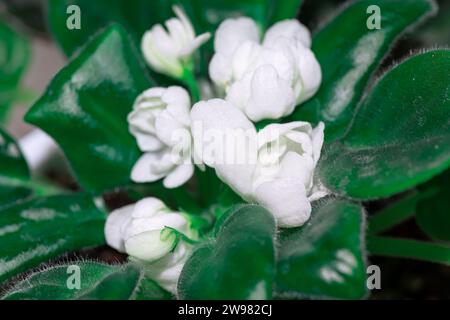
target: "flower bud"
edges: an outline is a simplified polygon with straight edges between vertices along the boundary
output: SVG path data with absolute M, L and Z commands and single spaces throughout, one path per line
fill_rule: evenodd
M 180 240 L 180 233 L 191 239 L 197 238 L 197 232 L 191 228 L 190 223 L 184 215 L 178 212 L 174 212 L 167 208 L 163 202 L 155 198 L 146 198 L 136 203 L 114 211 L 109 215 L 105 227 L 105 235 L 108 245 L 123 253 L 127 253 L 131 259 L 145 264 L 146 268 L 152 275 L 152 279 L 156 281 L 167 290 L 174 292 L 179 275 L 189 253 L 189 245 Z
M 174 6 L 173 9 L 177 17 L 170 19 L 165 23 L 167 32 L 161 24 L 157 24 L 150 30 L 145 33 L 142 39 L 141 48 L 145 58 L 149 65 L 156 71 L 178 79 L 182 78 L 185 64 L 189 62 L 193 53 L 197 49 L 210 38 L 210 33 L 205 33 L 196 37 L 195 32 L 191 23 L 186 15 L 179 6 Z

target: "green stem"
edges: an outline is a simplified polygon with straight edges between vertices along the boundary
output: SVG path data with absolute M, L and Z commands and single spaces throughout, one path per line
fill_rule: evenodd
M 423 197 L 418 191 L 414 191 L 413 193 L 398 201 L 392 204 L 375 215 L 369 218 L 369 228 L 368 232 L 371 234 L 381 233 L 405 221 L 414 215 L 417 203 Z
M 200 101 L 200 92 L 196 79 L 194 75 L 193 68 L 189 66 L 186 66 L 183 74 L 182 81 L 185 83 L 189 90 L 191 94 L 192 100 L 192 104 L 194 104 L 199 101 Z
M 444 264 L 446 265 L 450 265 L 450 247 L 438 244 L 424 242 L 415 240 L 405 239 L 399 239 L 387 237 L 383 237 L 369 236 L 367 240 L 368 240 L 367 248 L 371 255 L 382 256 L 403 258 L 419 260 Z

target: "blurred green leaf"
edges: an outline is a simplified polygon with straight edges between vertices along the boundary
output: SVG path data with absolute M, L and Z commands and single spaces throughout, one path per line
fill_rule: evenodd
M 347 6 L 342 11 L 314 36 L 312 48 L 321 66 L 323 74 L 323 80 L 319 92 L 307 103 L 297 108 L 294 114 L 288 117 L 287 121 L 299 120 L 317 123 L 322 120 L 326 125 L 326 141 L 332 141 L 343 136 L 353 117 L 356 108 L 372 75 L 384 57 L 388 52 L 393 42 L 407 29 L 433 12 L 433 2 L 429 0 L 362 0 L 353 2 Z M 368 30 L 367 23 L 370 14 L 366 13 L 370 5 L 378 5 L 381 11 L 381 30 Z
M 57 196 L 46 198 L 40 198 L 20 203 L 14 206 L 8 207 L 0 211 L 0 283 L 12 277 L 68 252 L 104 244 L 104 226 L 106 214 L 98 209 L 89 195 L 77 194 L 73 195 Z
M 133 49 L 124 30 L 118 26 L 112 26 L 103 33 L 94 39 L 82 52 L 57 74 L 44 94 L 27 113 L 26 120 L 42 129 L 54 138 L 64 151 L 81 185 L 87 190 L 100 191 L 130 183 L 130 172 L 140 154 L 135 141 L 128 130 L 127 115 L 132 109 L 134 101 L 138 94 L 152 86 L 152 81 L 148 78 Z
M 81 47 L 94 35 L 112 23 L 117 23 L 126 29 L 136 44 L 140 44 L 140 40 L 145 31 L 149 29 L 152 24 L 164 21 L 171 14 L 170 1 L 164 0 L 134 0 L 130 1 L 124 0 L 98 0 L 94 1 L 86 0 L 48 0 L 48 19 L 50 28 L 56 40 L 67 55 L 72 55 L 75 51 Z M 74 29 L 72 30 L 67 28 L 67 19 L 71 15 L 67 13 L 67 8 L 72 5 L 76 5 L 80 7 L 81 11 L 81 30 Z
M 366 282 L 364 232 L 364 214 L 361 206 L 344 200 L 329 199 L 317 203 L 313 210 L 312 217 L 307 224 L 299 228 L 282 230 L 279 243 L 276 283 L 275 291 L 277 296 L 284 298 L 305 298 L 361 299 L 366 295 Z
M 250 205 L 245 205 L 231 210 L 220 219 L 217 223 L 214 240 L 196 249 L 190 259 L 186 263 L 179 280 L 178 291 L 181 299 L 270 299 L 272 295 L 272 286 L 275 270 L 275 251 L 274 244 L 276 232 L 275 222 L 271 214 L 261 207 Z
M 7 134 L 0 129 L 0 208 L 15 201 L 29 197 L 33 194 L 33 190 L 26 184 L 29 180 L 29 172 L 27 164 L 14 140 Z
M 1 22 L 0 23 L 0 121 L 4 121 L 7 117 L 9 109 L 13 104 L 19 89 L 20 82 L 28 64 L 30 57 L 30 49 L 28 41 L 9 27 Z
M 170 299 L 171 295 L 163 290 L 155 283 L 145 277 L 142 270 L 138 267 L 132 264 L 124 265 L 108 265 L 95 262 L 86 262 L 81 261 L 50 267 L 42 271 L 32 274 L 9 290 L 2 297 L 3 300 L 126 300 L 130 299 L 137 300 L 149 300 Z M 79 274 L 79 288 L 73 287 L 77 285 L 75 277 Z
M 389 196 L 404 191 L 428 180 L 450 166 L 450 50 L 433 50 L 410 58 L 394 68 L 381 78 L 364 100 L 358 110 L 351 128 L 343 139 L 327 146 L 319 165 L 320 177 L 327 187 L 336 193 L 359 199 L 372 199 Z
M 423 193 L 428 193 L 428 195 L 420 199 L 417 205 L 416 214 L 416 222 L 423 231 L 434 240 L 441 241 L 450 242 L 450 170 L 448 170 L 418 189 Z

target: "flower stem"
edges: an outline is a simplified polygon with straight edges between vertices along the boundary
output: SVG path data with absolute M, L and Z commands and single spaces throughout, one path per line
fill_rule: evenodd
M 390 205 L 379 212 L 375 215 L 369 218 L 369 233 L 374 234 L 383 232 L 405 221 L 414 215 L 417 202 L 419 201 L 420 197 L 419 193 L 416 191 L 411 194 L 400 200 Z
M 417 205 L 419 201 L 430 196 L 434 194 L 435 190 L 430 189 L 425 191 L 424 190 L 420 191 L 415 190 L 403 198 L 385 208 L 379 212 L 375 215 L 369 218 L 369 228 L 368 232 L 371 234 L 378 234 L 383 232 L 411 218 L 415 214 Z
M 183 72 L 182 80 L 188 88 L 190 92 L 192 100 L 192 104 L 194 104 L 199 101 L 200 101 L 200 92 L 196 79 L 194 75 L 193 67 L 189 65 L 186 65 L 184 69 L 184 74 Z
M 424 242 L 415 240 L 385 237 L 368 236 L 367 248 L 371 255 L 382 256 L 405 258 L 413 259 L 450 265 L 450 247 L 444 245 Z

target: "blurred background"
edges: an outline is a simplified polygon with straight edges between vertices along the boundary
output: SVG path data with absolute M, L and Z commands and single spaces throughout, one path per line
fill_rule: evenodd
M 46 0 L 0 0 L 0 24 L 4 25 L 28 40 L 30 44 L 30 60 L 21 80 L 19 94 L 15 99 L 4 126 L 17 140 L 22 137 L 33 128 L 23 122 L 23 116 L 34 100 L 40 96 L 56 73 L 65 65 L 67 59 L 52 39 L 47 29 L 45 16 L 46 8 Z M 379 265 L 382 272 L 382 289 L 373 291 L 370 299 L 435 299 L 450 298 L 450 267 L 429 263 L 389 258 L 371 258 L 369 263 Z M 439 6 L 439 13 L 413 31 L 403 36 L 395 45 L 382 64 L 378 72 L 382 71 L 412 53 L 422 49 L 450 46 L 450 0 L 438 0 Z M 323 0 L 319 1 L 305 0 L 299 16 L 300 21 L 308 26 L 313 32 L 319 28 L 328 20 L 345 1 L 339 0 Z M 421 232 L 413 219 L 388 232 L 388 235 L 410 237 L 418 239 L 426 239 L 425 235 Z M 77 253 L 78 256 L 97 257 L 104 254 L 106 259 L 111 259 L 110 254 L 101 250 Z M 366 203 L 369 214 L 385 206 L 385 202 Z M 3 49 L 4 33 L 0 32 L 0 69 L 4 59 Z M 2 84 L 4 73 L 0 72 L 0 84 Z M 3 93 L 0 87 L 0 106 Z

